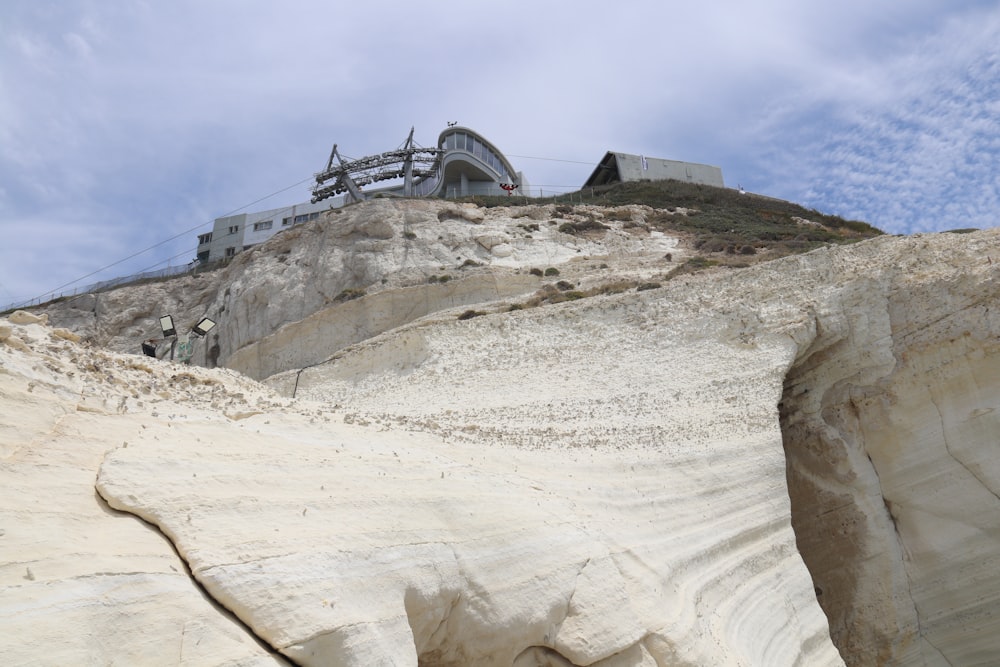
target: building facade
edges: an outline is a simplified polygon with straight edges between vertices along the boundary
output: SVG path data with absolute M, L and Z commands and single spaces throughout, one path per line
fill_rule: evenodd
M 212 231 L 198 236 L 197 260 L 202 263 L 230 258 L 250 247 L 265 241 L 275 234 L 290 227 L 319 217 L 320 213 L 343 203 L 327 201 L 320 203 L 309 202 L 265 211 L 228 216 L 215 219 Z
M 507 192 L 501 185 L 515 186 L 527 191 L 527 184 L 522 173 L 517 172 L 500 150 L 481 135 L 466 127 L 451 125 L 439 135 L 436 148 L 423 148 L 413 143 L 413 129 L 402 148 L 358 159 L 345 160 L 334 146 L 325 169 L 317 174 L 312 201 L 317 202 L 329 197 L 343 194 L 347 202 L 362 200 L 373 196 L 458 197 L 474 195 L 502 195 Z M 367 187 L 389 180 L 396 181 L 390 185 L 369 189 Z
M 647 180 L 676 180 L 725 188 L 721 168 L 708 165 L 655 158 L 610 151 L 605 154 L 583 186 L 592 187 L 614 183 Z

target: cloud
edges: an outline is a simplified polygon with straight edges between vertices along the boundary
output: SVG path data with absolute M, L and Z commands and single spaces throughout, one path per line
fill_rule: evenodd
M 998 186 L 994 166 L 1000 157 L 1000 116 L 996 100 L 1000 98 L 1000 62 L 992 45 L 1000 41 L 1000 21 L 995 13 L 983 15 L 975 14 L 964 21 L 951 21 L 937 34 L 912 40 L 892 58 L 869 64 L 864 76 L 870 83 L 864 90 L 878 90 L 878 94 L 862 95 L 850 89 L 840 96 L 825 89 L 801 106 L 787 108 L 769 118 L 769 125 L 763 128 L 757 148 L 766 154 L 764 179 L 770 191 L 832 212 L 867 220 L 891 232 L 929 231 L 959 227 L 987 227 L 997 225 Z
M 0 227 L 33 239 L 27 252 L 2 251 L 0 283 L 26 299 L 108 263 L 305 179 L 320 168 L 335 141 L 344 154 L 357 157 L 397 147 L 415 125 L 417 142 L 431 145 L 447 121 L 457 120 L 488 136 L 536 186 L 563 191 L 580 185 L 606 150 L 615 150 L 720 165 L 728 182 L 903 232 L 997 224 L 998 76 L 995 44 L 1000 43 L 1000 10 L 993 2 L 916 0 L 908 3 L 806 3 L 778 0 L 749 5 L 732 0 L 688 5 L 632 0 L 613 10 L 593 0 L 556 0 L 527 7 L 445 0 L 434 7 L 404 3 L 387 12 L 356 4 L 312 2 L 281 4 L 66 0 L 56 8 L 28 0 L 9 0 L 0 45 Z M 306 185 L 258 204 L 267 209 L 309 198 Z M 162 260 L 185 250 L 169 243 L 151 254 Z

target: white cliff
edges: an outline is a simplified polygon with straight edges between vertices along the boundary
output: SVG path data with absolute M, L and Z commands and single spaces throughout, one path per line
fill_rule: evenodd
M 432 260 L 415 260 L 412 274 L 399 269 L 402 244 L 379 246 L 388 228 L 365 229 L 359 217 L 352 232 L 371 248 L 325 260 L 316 249 L 347 228 L 302 227 L 315 240 L 259 249 L 227 268 L 229 295 L 217 294 L 233 321 L 223 333 L 241 340 L 222 356 L 266 379 L 273 391 L 224 369 L 211 371 L 96 350 L 38 322 L 0 324 L 0 482 L 11 493 L 0 507 L 0 545 L 7 556 L 0 572 L 0 658 L 11 664 L 147 662 L 151 664 L 264 664 L 286 659 L 296 664 L 503 665 L 884 665 L 989 664 L 1000 652 L 995 628 L 1000 585 L 993 574 L 1000 556 L 997 386 L 999 232 L 885 238 L 752 266 L 677 277 L 656 288 L 507 312 L 506 306 L 552 281 L 527 274 L 545 243 L 510 236 L 478 242 L 480 264 L 453 293 L 426 279 Z M 663 275 L 662 253 L 617 228 L 595 240 L 576 236 L 559 242 L 587 244 L 576 262 L 553 261 L 579 285 L 630 272 L 640 278 Z M 393 235 L 434 233 L 413 221 L 439 209 L 376 203 L 385 219 L 403 221 Z M 379 285 L 363 298 L 338 301 L 347 265 Z M 488 226 L 492 213 L 470 210 L 432 223 Z M 297 277 L 267 277 L 279 262 Z M 484 315 L 458 319 L 471 306 Z M 141 628 L 156 622 L 155 641 Z
M 528 271 L 558 268 L 583 287 L 600 279 L 599 265 L 617 262 L 618 279 L 660 277 L 688 256 L 676 237 L 629 224 L 630 217 L 640 222 L 655 211 L 646 206 L 618 206 L 614 220 L 607 217 L 609 208 L 577 205 L 571 213 L 560 213 L 555 205 L 484 208 L 431 200 L 394 201 L 387 198 L 332 211 L 315 221 L 288 229 L 261 245 L 240 254 L 224 268 L 167 281 L 145 283 L 59 301 L 41 308 L 55 326 L 70 328 L 87 341 L 115 351 L 134 353 L 143 339 L 160 335 L 156 317 L 170 313 L 181 331 L 186 331 L 205 314 L 220 324 L 197 350 L 192 362 L 204 366 L 225 365 L 260 379 L 288 367 L 323 360 L 339 349 L 441 309 L 530 294 L 544 283 Z M 558 231 L 561 223 L 598 218 L 608 229 L 598 233 L 571 234 Z M 319 327 L 322 340 L 289 344 Z M 281 348 L 288 359 L 270 359 Z M 350 303 L 363 295 L 362 303 Z

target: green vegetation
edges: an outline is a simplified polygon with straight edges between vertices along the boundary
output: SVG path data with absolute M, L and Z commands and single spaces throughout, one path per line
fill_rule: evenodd
M 704 253 L 723 253 L 750 256 L 765 248 L 772 250 L 769 257 L 800 253 L 829 243 L 844 244 L 880 235 L 881 231 L 864 222 L 849 220 L 815 211 L 787 201 L 751 194 L 740 194 L 739 190 L 669 180 L 620 183 L 565 194 L 551 199 L 557 204 L 553 216 L 562 218 L 572 213 L 574 204 L 588 204 L 611 208 L 604 218 L 624 221 L 627 229 L 643 227 L 649 230 L 689 234 L 695 248 Z M 632 221 L 632 213 L 614 208 L 627 205 L 643 205 L 663 210 L 644 223 Z M 581 222 L 561 222 L 558 231 L 570 233 L 602 229 L 604 225 L 591 218 Z M 518 205 L 505 197 L 476 197 L 467 199 L 485 207 Z M 817 224 L 799 223 L 795 218 Z
M 344 302 L 362 297 L 366 292 L 364 288 L 347 288 L 338 294 L 334 299 L 335 302 Z
M 430 283 L 445 283 L 451 280 L 452 276 L 445 274 L 440 276 L 434 275 L 429 276 L 428 281 Z

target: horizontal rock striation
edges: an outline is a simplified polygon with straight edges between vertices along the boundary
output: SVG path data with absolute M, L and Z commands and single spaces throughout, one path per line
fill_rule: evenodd
M 55 330 L 13 314 L 23 324 L 0 327 L 0 507 L 0 663 L 7 665 L 283 665 L 288 663 L 258 643 L 238 620 L 206 598 L 167 539 L 134 517 L 111 509 L 94 491 L 96 473 L 106 452 L 115 447 L 129 448 L 139 433 L 151 432 L 167 440 L 173 439 L 168 423 L 179 415 L 213 403 L 223 410 L 243 402 L 234 395 L 252 388 L 231 377 L 226 386 L 218 379 L 190 374 L 182 379 L 133 357 L 114 355 L 62 339 Z
M 664 255 L 671 252 L 679 262 L 685 255 L 676 238 L 625 227 L 629 220 L 609 219 L 601 234 L 581 235 L 559 232 L 559 223 L 565 220 L 554 205 L 483 208 L 473 205 L 430 200 L 378 199 L 331 211 L 314 221 L 286 229 L 263 244 L 241 253 L 222 269 L 165 281 L 140 284 L 54 302 L 41 308 L 56 326 L 71 328 L 89 341 L 115 351 L 134 353 L 143 339 L 159 336 L 158 316 L 172 314 L 180 332 L 186 332 L 205 314 L 218 321 L 218 328 L 196 349 L 192 362 L 203 366 L 232 366 L 259 378 L 300 364 L 301 353 L 276 370 L 266 357 L 276 346 L 243 350 L 275 334 L 279 340 L 308 329 L 307 320 L 326 310 L 326 321 L 359 315 L 354 336 L 343 329 L 319 346 L 327 356 L 334 341 L 349 344 L 403 324 L 406 312 L 417 318 L 433 311 L 532 293 L 542 282 L 528 279 L 530 268 L 569 267 L 571 273 L 598 266 L 582 266 L 585 257 L 632 260 L 627 273 L 641 278 L 668 270 Z M 339 308 L 358 296 L 382 294 L 384 298 L 368 311 L 371 320 L 349 307 L 341 317 Z M 607 208 L 579 205 L 571 216 L 604 218 Z M 654 213 L 649 207 L 620 207 L 638 220 Z M 395 312 L 382 307 L 396 301 Z M 208 351 L 217 344 L 214 358 Z
M 819 601 L 830 619 L 833 637 L 850 664 L 919 664 L 990 665 L 1000 653 L 1000 637 L 993 630 L 1000 621 L 1000 587 L 994 574 L 1000 566 L 1000 487 L 1000 325 L 997 232 L 993 231 L 960 239 L 947 235 L 867 243 L 853 254 L 877 258 L 861 276 L 837 289 L 838 298 L 817 303 L 817 339 L 800 353 L 785 382 L 782 422 L 798 546 L 813 576 Z
M 412 305 L 417 273 L 345 302 L 308 295 L 311 276 L 328 296 L 343 288 L 322 269 L 359 261 L 366 281 L 399 264 L 397 247 L 377 250 L 393 233 L 424 234 L 416 221 L 483 227 L 477 247 L 502 259 L 518 256 L 518 240 L 487 229 L 490 220 L 385 202 L 340 230 L 303 226 L 299 234 L 355 236 L 375 255 L 308 267 L 306 251 L 288 241 L 291 280 L 255 275 L 252 252 L 230 265 L 229 334 L 242 342 L 227 353 L 257 375 L 292 367 L 266 381 L 294 402 L 228 370 L 211 371 L 93 350 L 36 321 L 0 321 L 0 481 L 9 493 L 0 507 L 0 547 L 15 555 L 0 573 L 0 660 L 30 664 L 38 646 L 51 644 L 55 663 L 247 664 L 289 661 L 296 664 L 499 665 L 834 665 L 987 664 L 1000 650 L 995 633 L 1000 549 L 997 444 L 997 231 L 879 239 L 733 270 L 678 276 L 661 287 L 508 312 L 496 306 L 469 320 L 455 317 L 466 303 L 438 294 L 435 308 Z M 475 299 L 509 298 L 478 287 L 471 273 L 463 287 Z M 259 307 L 277 300 L 288 286 L 272 320 Z

